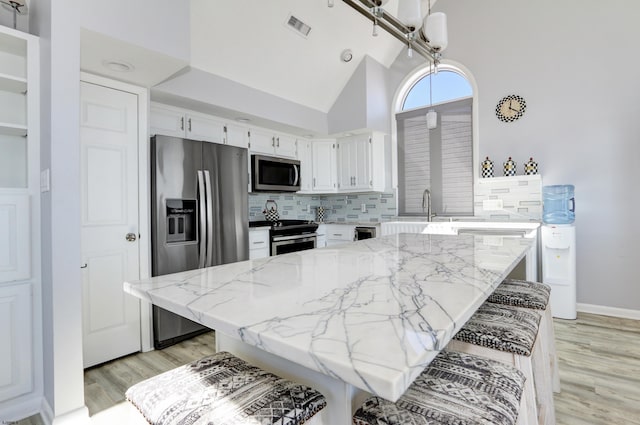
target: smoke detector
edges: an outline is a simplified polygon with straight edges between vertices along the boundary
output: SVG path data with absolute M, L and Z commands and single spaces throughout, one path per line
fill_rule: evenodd
M 341 56 L 340 56 L 342 61 L 346 63 L 350 62 L 353 58 L 353 54 L 352 50 L 348 49 L 346 49 L 342 51 Z

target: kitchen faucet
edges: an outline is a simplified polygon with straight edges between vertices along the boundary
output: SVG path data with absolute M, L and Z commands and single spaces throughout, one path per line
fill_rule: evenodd
M 427 214 L 427 220 L 428 222 L 432 221 L 432 217 L 436 215 L 434 213 L 432 216 L 431 209 L 431 193 L 429 189 L 425 189 L 423 193 L 422 205 L 423 213 L 426 207 L 427 211 L 426 212 Z

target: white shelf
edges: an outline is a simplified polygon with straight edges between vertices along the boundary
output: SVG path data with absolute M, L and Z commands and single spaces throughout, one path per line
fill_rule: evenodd
M 0 134 L 4 135 L 15 136 L 27 136 L 27 125 L 20 125 L 0 122 Z
M 27 81 L 25 78 L 17 77 L 1 73 L 0 74 L 0 90 L 13 92 L 18 93 L 22 93 L 26 92 L 27 88 Z

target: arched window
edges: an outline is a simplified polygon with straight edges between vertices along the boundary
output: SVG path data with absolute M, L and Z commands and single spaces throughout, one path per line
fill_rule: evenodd
M 468 97 L 473 95 L 472 87 L 464 76 L 452 70 L 444 70 L 434 73 L 431 77 L 431 82 L 428 74 L 419 79 L 411 86 L 406 95 L 403 102 L 402 111 L 429 106 L 430 102 L 430 91 L 432 91 L 431 101 L 435 104 Z
M 431 85 L 428 71 L 415 76 L 416 81 L 405 90 L 401 110 L 396 113 L 398 150 L 398 207 L 400 215 L 413 215 L 422 216 L 426 214 L 425 201 L 431 198 L 431 212 L 437 215 L 473 215 L 473 162 L 472 109 L 473 89 L 464 75 L 449 66 L 431 75 Z M 431 110 L 436 110 L 437 118 L 435 127 L 427 126 L 426 113 Z

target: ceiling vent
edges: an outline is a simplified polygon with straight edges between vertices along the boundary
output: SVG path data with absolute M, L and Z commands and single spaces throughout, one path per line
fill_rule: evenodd
M 288 27 L 304 37 L 307 38 L 311 30 L 311 27 L 292 15 L 289 15 L 286 25 Z

